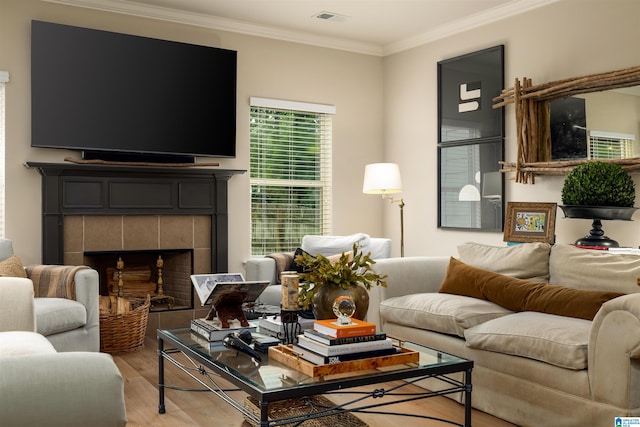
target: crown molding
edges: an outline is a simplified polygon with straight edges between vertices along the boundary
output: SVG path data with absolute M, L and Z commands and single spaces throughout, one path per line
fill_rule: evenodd
M 469 30 L 514 16 L 550 4 L 560 1 L 561 0 L 514 0 L 510 3 L 502 6 L 498 6 L 481 13 L 465 18 L 457 20 L 423 33 L 414 37 L 407 38 L 384 46 L 382 56 L 386 56 L 413 48 L 464 32 Z
M 285 30 L 280 28 L 261 25 L 204 14 L 141 4 L 134 1 L 110 0 L 42 0 L 47 2 L 80 7 L 109 12 L 160 20 L 255 36 L 340 50 L 382 57 L 433 42 L 437 40 L 457 34 L 556 2 L 561 0 L 514 0 L 504 6 L 499 6 L 467 18 L 461 19 L 426 32 L 416 36 L 383 46 L 378 44 L 358 42 L 345 39 L 315 35 L 298 31 Z
M 109 12 L 135 16 L 184 24 L 272 39 L 316 46 L 376 56 L 383 56 L 382 46 L 374 44 L 364 43 L 295 31 L 285 30 L 280 28 L 261 25 L 204 14 L 142 4 L 131 1 L 109 0 L 42 0 L 47 2 L 80 7 Z

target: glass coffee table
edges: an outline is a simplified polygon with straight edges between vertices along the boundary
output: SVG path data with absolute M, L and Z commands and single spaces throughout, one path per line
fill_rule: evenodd
M 297 425 L 308 419 L 330 416 L 342 413 L 371 413 L 426 418 L 464 427 L 471 427 L 471 375 L 474 362 L 406 341 L 398 343 L 403 347 L 419 352 L 419 362 L 317 377 L 309 376 L 284 364 L 269 359 L 268 354 L 261 354 L 261 363 L 244 353 L 226 348 L 217 343 L 211 344 L 192 333 L 189 328 L 179 329 L 161 329 L 157 331 L 158 343 L 159 391 L 159 413 L 165 413 L 165 390 L 174 388 L 165 384 L 164 369 L 165 361 L 173 364 L 208 390 L 241 412 L 250 423 L 264 427 L 284 425 Z M 389 412 L 381 410 L 395 404 L 462 392 L 464 405 L 464 424 L 423 415 Z M 276 418 L 269 417 L 269 404 L 290 399 L 298 399 L 318 395 L 329 397 L 334 393 L 344 393 L 357 386 L 357 392 L 349 391 L 357 397 L 347 402 L 330 407 L 316 408 L 308 413 Z M 428 378 L 437 378 L 443 387 L 438 390 L 428 390 L 403 392 L 402 388 Z M 248 396 L 257 404 L 252 411 L 247 405 Z M 395 382 L 386 389 L 380 387 L 381 383 Z M 449 374 L 462 373 L 462 380 L 454 379 L 459 376 Z

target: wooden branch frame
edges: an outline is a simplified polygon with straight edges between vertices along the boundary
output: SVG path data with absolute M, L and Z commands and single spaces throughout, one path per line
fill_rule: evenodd
M 632 86 L 640 84 L 640 65 L 626 69 L 551 82 L 533 86 L 531 80 L 525 77 L 522 82 L 516 77 L 513 87 L 504 89 L 501 94 L 493 99 L 495 109 L 514 104 L 516 109 L 517 157 L 515 162 L 503 162 L 502 172 L 515 172 L 516 182 L 535 184 L 535 175 L 546 174 L 565 174 L 577 165 L 588 161 L 582 160 L 567 162 L 551 162 L 550 109 L 549 104 L 552 100 L 574 95 Z M 626 170 L 640 170 L 640 158 L 611 161 L 622 165 Z

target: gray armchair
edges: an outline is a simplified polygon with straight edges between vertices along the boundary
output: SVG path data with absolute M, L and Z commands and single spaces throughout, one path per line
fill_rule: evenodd
M 79 351 L 58 353 L 50 341 L 35 331 L 36 317 L 33 284 L 29 278 L 0 277 L 0 425 L 32 427 L 39 426 L 123 426 L 127 424 L 123 379 L 111 356 L 104 353 Z
M 87 267 L 69 266 L 38 265 L 25 268 L 27 278 L 31 279 L 34 288 L 37 293 L 34 301 L 36 331 L 48 339 L 57 351 L 91 351 L 98 352 L 100 348 L 99 306 L 99 277 L 96 271 Z M 14 254 L 11 240 L 0 239 L 0 263 L 5 263 L 12 259 Z

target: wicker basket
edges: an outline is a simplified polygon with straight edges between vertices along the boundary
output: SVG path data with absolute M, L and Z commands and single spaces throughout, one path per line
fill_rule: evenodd
M 101 314 L 99 319 L 100 323 L 100 351 L 103 352 L 113 354 L 125 352 L 132 352 L 141 349 L 144 344 L 150 305 L 150 297 L 148 294 L 145 299 L 131 300 L 132 309 L 128 314 L 112 315 L 107 315 Z

